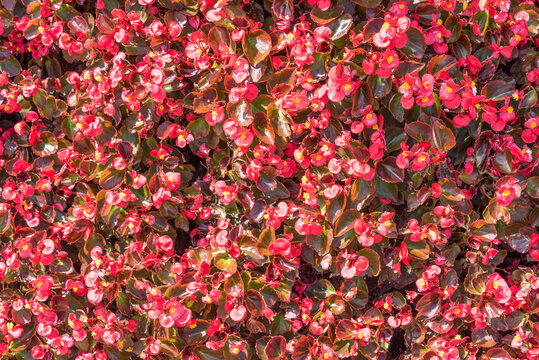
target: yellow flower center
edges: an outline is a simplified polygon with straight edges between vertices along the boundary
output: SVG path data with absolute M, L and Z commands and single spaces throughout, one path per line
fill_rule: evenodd
M 388 29 L 390 28 L 390 24 L 386 22 L 384 22 L 383 27 L 383 28 L 387 30 Z
M 514 110 L 513 107 L 509 106 L 507 109 L 507 113 L 509 114 L 513 113 Z
M 511 195 L 511 191 L 509 190 L 505 190 L 502 192 L 502 196 L 507 197 Z

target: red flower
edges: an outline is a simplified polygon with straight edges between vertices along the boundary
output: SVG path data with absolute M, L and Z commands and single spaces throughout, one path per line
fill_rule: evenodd
M 507 176 L 497 181 L 496 185 L 497 189 L 496 194 L 496 201 L 498 205 L 503 206 L 509 206 L 514 199 L 521 197 L 521 188 L 518 184 L 518 181 L 515 177 Z
M 339 102 L 352 93 L 357 85 L 351 78 L 356 74 L 356 70 L 352 71 L 349 66 L 344 66 L 340 63 L 336 66 L 331 68 L 328 75 L 328 97 L 331 101 L 335 102 Z
M 172 172 L 168 172 L 164 174 L 164 181 L 167 189 L 173 191 L 171 190 L 175 190 L 179 188 L 181 184 L 181 175 L 180 173 Z
M 53 348 L 55 348 L 58 354 L 62 355 L 66 355 L 70 353 L 71 353 L 71 349 L 74 345 L 74 341 L 69 335 L 65 334 L 64 335 L 57 337 L 53 340 L 51 344 Z
M 167 256 L 172 256 L 174 253 L 174 245 L 172 239 L 168 236 L 164 235 L 166 236 L 161 236 L 156 238 L 155 240 L 155 244 L 158 250 L 163 251 L 165 252 Z
M 237 191 L 238 191 L 237 185 L 235 185 L 227 186 L 225 182 L 221 180 L 216 182 L 214 186 L 215 192 L 221 198 L 221 202 L 225 205 L 228 205 L 234 201 L 237 195 Z
M 249 147 L 253 141 L 254 137 L 254 136 L 253 132 L 249 129 L 241 129 L 236 132 L 234 136 L 234 140 L 237 146 L 244 148 Z
M 495 274 L 490 275 L 487 281 L 486 285 L 487 291 L 491 292 L 494 296 L 496 301 L 500 303 L 500 304 L 504 304 L 508 302 L 511 298 L 511 291 L 507 283 L 498 273 L 493 273 Z
M 416 154 L 415 155 L 412 165 L 412 170 L 417 171 L 419 171 L 425 169 L 426 167 L 430 162 L 430 157 L 428 153 L 424 152 L 420 152 Z

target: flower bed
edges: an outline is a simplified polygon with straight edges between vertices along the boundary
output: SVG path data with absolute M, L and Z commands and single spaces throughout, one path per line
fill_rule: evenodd
M 288 359 L 297 360 L 320 359 L 536 359 L 539 355 L 539 261 L 538 159 L 539 11 L 533 1 L 485 0 L 461 1 L 313 0 L 235 1 L 193 0 L 2 0 L 0 12 L 0 251 L 0 354 L 8 359 Z

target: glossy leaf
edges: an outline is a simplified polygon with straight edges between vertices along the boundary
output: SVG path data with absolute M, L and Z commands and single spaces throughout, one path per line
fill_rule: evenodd
M 391 156 L 386 158 L 383 160 L 376 163 L 375 170 L 377 176 L 381 179 L 386 182 L 393 183 L 401 182 L 404 180 L 405 172 L 404 170 L 398 167 L 396 161 L 396 157 Z
M 243 39 L 242 45 L 245 54 L 250 63 L 254 65 L 258 64 L 268 56 L 270 52 L 272 44 L 271 37 L 264 31 L 260 29 L 247 33 Z
M 434 292 L 431 292 L 422 296 L 419 300 L 416 305 L 416 309 L 420 315 L 424 316 L 428 318 L 431 318 L 437 315 L 441 310 L 441 299 L 440 295 Z

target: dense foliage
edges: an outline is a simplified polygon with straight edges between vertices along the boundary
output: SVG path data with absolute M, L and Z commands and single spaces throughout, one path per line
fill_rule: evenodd
M 432 359 L 539 359 L 539 191 L 538 160 L 539 10 L 532 0 L 425 0 L 412 2 L 384 0 L 197 0 L 1 0 L 0 19 L 0 282 L 0 356 L 19 359 L 293 359 Z

